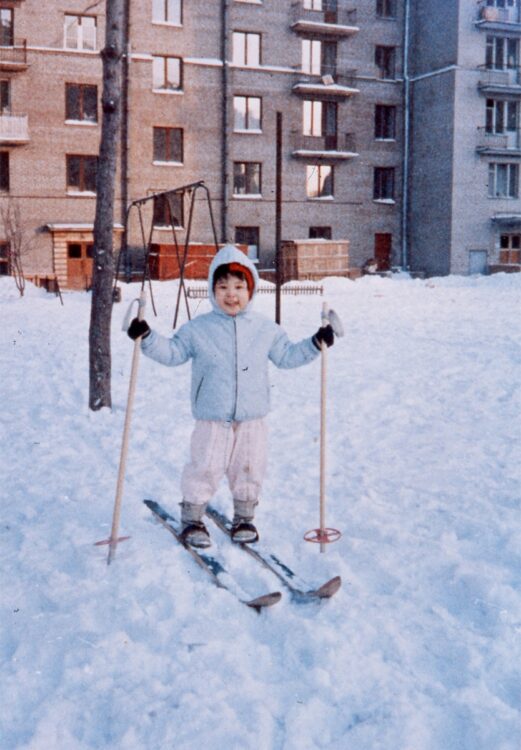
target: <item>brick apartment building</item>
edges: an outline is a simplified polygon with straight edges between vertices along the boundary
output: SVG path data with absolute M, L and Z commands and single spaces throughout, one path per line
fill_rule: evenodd
M 246 244 L 262 269 L 272 267 L 275 253 L 276 137 L 277 112 L 282 114 L 282 240 L 318 238 L 349 241 L 350 266 L 361 266 L 368 258 L 377 257 L 381 268 L 404 265 L 428 273 L 466 273 L 502 263 L 518 264 L 521 212 L 519 200 L 519 40 L 521 36 L 518 0 L 443 0 L 223 0 L 127 0 L 124 108 L 116 186 L 115 245 L 126 239 L 131 254 L 142 242 L 135 219 L 124 234 L 126 207 L 136 199 L 203 180 L 210 193 L 218 240 Z M 102 70 L 100 52 L 104 44 L 105 2 L 81 0 L 0 0 L 0 223 L 0 273 L 8 272 L 6 212 L 15 217 L 24 249 L 24 266 L 27 274 L 56 274 L 62 288 L 88 286 L 92 253 L 96 165 L 101 127 Z M 148 201 L 143 216 L 156 246 L 171 247 L 173 232 L 161 201 Z M 205 197 L 197 192 L 190 235 L 193 242 L 212 244 L 213 233 Z M 183 243 L 188 223 L 188 200 L 176 200 L 174 231 Z

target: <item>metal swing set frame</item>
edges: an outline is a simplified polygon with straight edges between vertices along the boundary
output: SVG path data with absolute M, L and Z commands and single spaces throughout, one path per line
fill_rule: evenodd
M 128 237 L 128 229 L 132 213 L 137 211 L 144 258 L 144 266 L 141 281 L 141 291 L 143 292 L 147 282 L 154 316 L 157 316 L 151 281 L 150 264 L 152 241 L 154 230 L 154 224 L 155 206 L 159 200 L 164 200 L 168 209 L 168 214 L 179 272 L 179 283 L 172 329 L 176 328 L 183 297 L 189 321 L 191 317 L 187 291 L 184 278 L 192 228 L 196 195 L 200 190 L 204 193 L 208 209 L 216 252 L 219 250 L 215 222 L 212 208 L 210 192 L 203 180 L 172 189 L 151 194 L 133 201 L 128 206 L 125 218 L 125 237 Z M 183 210 L 185 197 L 189 199 L 188 223 L 183 247 L 180 246 L 176 229 L 175 212 L 173 205 L 173 199 L 180 195 L 183 202 Z M 143 208 L 152 201 L 153 213 L 147 237 L 143 212 Z M 124 254 L 128 260 L 128 246 L 119 254 L 114 284 L 116 288 L 120 275 L 121 269 L 121 259 Z

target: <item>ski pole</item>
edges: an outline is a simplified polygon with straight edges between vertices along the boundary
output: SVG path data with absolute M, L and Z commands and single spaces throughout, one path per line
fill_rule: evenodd
M 325 552 L 325 544 L 338 540 L 342 534 L 336 529 L 327 528 L 325 519 L 326 511 L 326 494 L 325 490 L 326 476 L 326 413 L 327 401 L 326 394 L 327 372 L 327 344 L 322 340 L 321 345 L 321 385 L 320 408 L 320 453 L 319 528 L 306 533 L 304 537 L 306 541 L 320 542 L 320 553 Z M 325 301 L 322 308 L 322 328 L 331 325 L 336 336 L 343 336 L 343 328 L 339 317 L 333 310 L 329 310 Z
M 320 433 L 320 553 L 325 552 L 325 505 L 326 501 L 325 496 L 326 458 L 326 410 L 327 406 L 326 393 L 327 371 L 327 344 L 322 339 L 321 346 L 321 395 L 320 402 L 321 406 Z M 324 301 L 322 309 L 322 327 L 327 326 L 329 322 L 328 317 L 328 306 Z
M 116 491 L 113 513 L 112 526 L 110 538 L 105 542 L 99 542 L 98 544 L 108 543 L 109 547 L 107 565 L 109 565 L 114 557 L 118 543 L 130 537 L 118 537 L 126 462 L 128 452 L 131 418 L 136 386 L 139 360 L 141 337 L 135 340 L 134 345 L 129 386 L 124 426 Z M 138 301 L 138 319 L 142 321 L 146 302 L 146 292 L 142 289 L 139 298 L 131 303 L 123 322 L 122 330 L 127 330 L 130 320 L 131 313 L 134 302 Z

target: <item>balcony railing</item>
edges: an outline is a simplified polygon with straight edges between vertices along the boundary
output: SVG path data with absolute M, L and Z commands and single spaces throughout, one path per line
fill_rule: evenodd
M 357 13 L 356 9 L 343 9 L 337 8 L 333 10 L 327 9 L 324 6 L 322 10 L 314 10 L 304 7 L 302 0 L 298 2 L 294 2 L 291 9 L 291 26 L 293 30 L 304 33 L 308 32 L 319 33 L 338 36 L 348 36 L 359 31 L 356 21 Z
M 321 74 L 314 75 L 304 72 L 295 72 L 292 88 L 294 92 L 302 94 L 317 94 L 321 96 L 344 97 L 359 93 L 359 89 L 356 88 L 357 78 L 357 71 L 353 69 L 335 68 L 324 65 Z
M 518 155 L 521 150 L 521 134 L 519 130 L 511 131 L 507 131 L 503 133 L 491 133 L 484 127 L 477 127 L 477 140 L 476 149 L 479 153 L 513 155 Z
M 479 66 L 480 74 L 478 85 L 480 89 L 484 91 L 509 93 L 509 89 L 519 92 L 521 85 L 521 69 L 518 65 L 507 68 L 500 69 L 496 68 L 491 68 L 483 65 Z
M 478 1 L 478 17 L 477 21 L 479 25 L 489 26 L 495 24 L 520 24 L 519 5 L 517 0 L 513 6 L 503 7 L 497 7 L 484 0 Z
M 9 143 L 13 144 L 26 143 L 29 141 L 28 121 L 28 115 L 15 116 L 10 114 L 0 114 L 0 143 L 5 144 Z
M 308 157 L 338 159 L 352 158 L 357 156 L 355 136 L 353 133 L 344 133 L 338 134 L 317 136 L 303 135 L 299 133 L 294 133 L 290 135 L 289 144 L 294 157 Z
M 0 45 L 0 69 L 13 69 L 25 67 L 27 66 L 27 48 L 26 39 L 16 39 L 12 46 L 8 46 Z

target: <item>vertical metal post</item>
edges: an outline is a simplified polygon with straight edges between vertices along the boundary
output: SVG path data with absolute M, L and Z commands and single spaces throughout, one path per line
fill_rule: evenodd
M 282 189 L 282 113 L 277 111 L 276 116 L 276 199 L 275 203 L 276 209 L 275 232 L 275 259 L 276 281 L 276 291 L 275 298 L 276 302 L 275 317 L 275 321 L 280 324 L 281 320 L 281 297 L 282 275 L 281 240 L 281 213 Z
M 228 38 L 228 0 L 221 0 L 221 42 L 222 76 L 221 82 L 222 90 L 221 129 L 222 130 L 221 177 L 221 242 L 226 243 L 228 240 L 228 203 L 229 187 L 228 183 L 229 179 L 229 140 L 228 129 L 229 97 L 228 86 L 229 71 L 227 58 Z

